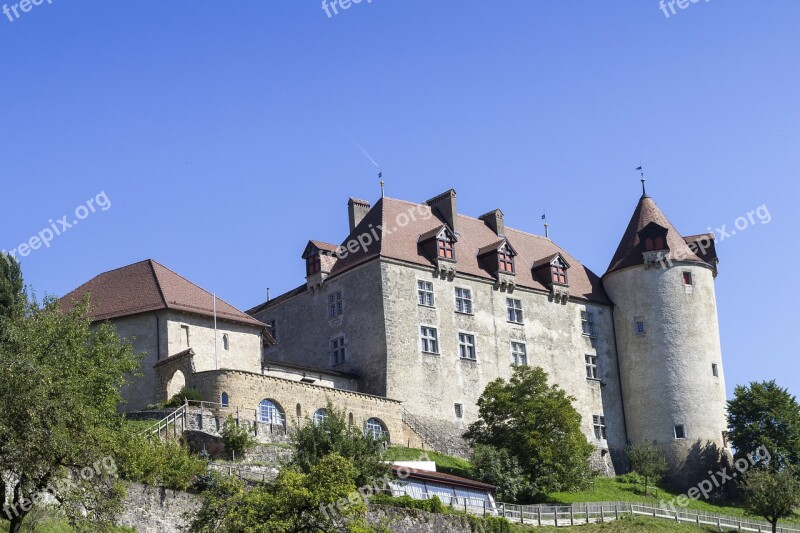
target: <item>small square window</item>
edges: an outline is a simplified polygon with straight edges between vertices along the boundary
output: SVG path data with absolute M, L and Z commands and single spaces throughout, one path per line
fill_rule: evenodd
M 459 333 L 458 337 L 459 347 L 459 354 L 462 359 L 476 360 L 476 348 L 474 335 L 463 333 Z
M 418 301 L 419 305 L 430 307 L 434 307 L 434 301 L 433 283 L 429 281 L 418 280 L 417 284 L 418 288 Z
M 524 319 L 523 314 L 522 304 L 521 300 L 517 299 L 507 298 L 507 313 L 508 321 L 514 323 L 518 324 L 522 324 Z
M 675 439 L 685 439 L 686 437 L 686 433 L 685 426 L 683 425 L 676 425 L 674 429 Z
M 462 288 L 455 288 L 456 307 L 456 311 L 460 313 L 467 314 L 472 314 L 473 310 L 471 291 L 470 289 Z
M 693 280 L 692 273 L 688 271 L 684 271 L 682 275 L 683 275 L 683 281 L 684 285 L 691 286 L 693 285 Z
M 719 377 L 719 369 L 717 364 L 716 363 L 712 363 L 712 375 L 715 377 Z
M 459 403 L 455 403 L 454 406 L 455 416 L 460 419 L 463 418 L 463 405 Z
M 646 332 L 645 322 L 642 318 L 638 318 L 635 320 L 634 329 L 636 334 L 639 335 L 644 335 Z

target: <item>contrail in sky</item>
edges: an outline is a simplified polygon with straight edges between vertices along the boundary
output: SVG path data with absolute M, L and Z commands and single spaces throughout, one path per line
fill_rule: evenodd
M 350 139 L 369 161 L 371 161 L 376 168 L 380 169 L 380 166 L 361 144 L 350 135 Z

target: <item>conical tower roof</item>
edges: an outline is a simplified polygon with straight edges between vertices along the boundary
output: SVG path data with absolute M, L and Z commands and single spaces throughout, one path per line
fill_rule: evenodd
M 636 208 L 614 256 L 607 270 L 606 275 L 612 272 L 636 265 L 643 264 L 644 260 L 643 256 L 644 246 L 640 239 L 640 231 L 651 223 L 655 223 L 667 230 L 666 239 L 670 257 L 674 260 L 678 258 L 682 261 L 706 263 L 692 251 L 684 239 L 666 217 L 650 196 L 643 195 Z

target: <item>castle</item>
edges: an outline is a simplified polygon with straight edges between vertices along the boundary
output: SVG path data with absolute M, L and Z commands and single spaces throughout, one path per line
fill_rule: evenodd
M 624 450 L 628 443 L 651 442 L 666 453 L 675 482 L 687 475 L 691 451 L 707 444 L 726 449 L 726 401 L 714 286 L 718 263 L 712 234 L 682 237 L 647 194 L 642 195 L 606 273 L 600 278 L 548 238 L 506 227 L 499 208 L 474 219 L 458 212 L 454 189 L 421 204 L 383 197 L 374 204 L 351 198 L 348 205 L 349 235 L 339 245 L 310 240 L 303 251 L 306 283 L 243 313 L 151 259 L 100 275 L 63 298 L 70 302 L 90 292 L 94 320 L 111 320 L 145 357 L 141 376 L 124 391 L 128 410 L 138 410 L 169 398 L 185 385 L 198 389 L 207 401 L 233 407 L 270 431 L 324 415 L 327 400 L 345 409 L 351 423 L 388 437 L 390 442 L 463 454 L 462 432 L 478 417 L 476 402 L 489 381 L 510 377 L 515 364 L 541 366 L 575 401 L 586 437 L 595 445 L 594 467 L 609 474 L 625 467 Z

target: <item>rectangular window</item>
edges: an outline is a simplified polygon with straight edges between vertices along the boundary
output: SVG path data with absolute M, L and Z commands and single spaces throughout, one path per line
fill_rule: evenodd
M 508 321 L 514 323 L 523 324 L 523 315 L 522 304 L 521 300 L 515 299 L 507 298 L 507 309 Z
M 188 348 L 190 347 L 189 326 L 187 325 L 182 325 L 181 330 L 180 339 L 181 347 Z
M 597 359 L 597 355 L 585 354 L 586 375 L 587 379 L 598 379 Z
M 596 334 L 595 330 L 594 313 L 586 311 L 582 311 L 581 314 L 582 331 L 583 335 L 594 337 Z
M 645 323 L 643 319 L 636 318 L 634 327 L 636 335 L 644 335 L 646 332 Z
M 676 425 L 674 429 L 675 437 L 675 439 L 685 439 L 686 437 L 686 433 L 685 426 L 683 425 Z
M 683 281 L 684 285 L 691 286 L 693 285 L 693 282 L 692 273 L 688 271 L 684 271 L 683 274 Z
M 719 371 L 718 366 L 716 363 L 712 363 L 712 373 L 714 377 L 719 377 Z
M 334 292 L 336 293 L 328 295 L 328 317 L 333 318 L 343 314 L 343 307 L 344 303 L 343 294 L 341 291 Z
M 274 340 L 278 341 L 277 330 L 277 324 L 276 320 L 273 319 L 268 322 L 270 333 Z
M 428 281 L 418 280 L 418 303 L 423 306 L 434 307 L 434 300 L 433 283 Z
M 472 314 L 473 309 L 472 302 L 471 293 L 470 289 L 458 288 L 455 289 L 456 307 L 456 311 L 460 313 L 468 314 Z
M 564 285 L 567 285 L 567 275 L 566 268 L 560 265 L 552 265 L 551 268 L 552 279 L 553 283 Z
M 334 366 L 345 362 L 346 358 L 346 354 L 345 339 L 343 335 L 334 339 L 330 341 L 331 357 L 331 364 Z
M 455 416 L 460 419 L 463 418 L 463 405 L 459 403 L 455 403 L 457 404 L 454 404 Z
M 459 333 L 458 337 L 459 345 L 459 354 L 462 359 L 476 360 L 476 348 L 474 335 L 463 333 Z
M 445 237 L 438 240 L 438 257 L 446 259 L 455 259 L 454 252 L 454 243 L 449 237 Z
M 518 365 L 527 366 L 528 364 L 527 351 L 526 344 L 521 342 L 513 342 L 512 340 L 511 345 L 512 360 L 513 364 Z
M 498 258 L 499 270 L 503 272 L 513 273 L 515 272 L 514 265 L 513 257 L 508 247 L 505 246 L 498 251 Z
M 605 417 L 600 415 L 593 415 L 593 426 L 595 438 L 599 440 L 607 440 L 607 429 L 605 419 Z
M 420 331 L 422 351 L 426 353 L 437 354 L 439 353 L 438 340 L 438 333 L 436 328 L 421 326 Z
M 306 262 L 307 260 L 307 277 L 317 273 L 321 271 L 321 262 L 319 254 L 314 254 L 307 257 Z

